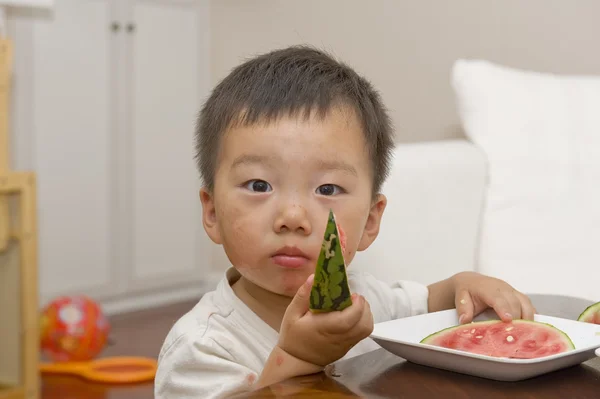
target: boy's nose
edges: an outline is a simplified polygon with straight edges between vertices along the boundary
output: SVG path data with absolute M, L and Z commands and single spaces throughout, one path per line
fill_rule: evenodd
M 290 232 L 299 232 L 305 235 L 311 235 L 311 225 L 308 218 L 308 214 L 305 208 L 297 204 L 290 204 L 282 209 L 275 221 L 274 229 L 277 233 Z

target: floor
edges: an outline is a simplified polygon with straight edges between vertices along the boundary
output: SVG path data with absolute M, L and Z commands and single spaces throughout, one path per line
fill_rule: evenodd
M 196 304 L 197 300 L 153 309 L 115 316 L 111 318 L 111 329 L 110 342 L 99 357 L 118 356 L 142 356 L 156 358 L 166 335 L 175 321 Z M 153 382 L 131 385 L 105 385 L 87 382 L 78 378 L 58 376 L 42 377 L 41 399 L 153 399 Z

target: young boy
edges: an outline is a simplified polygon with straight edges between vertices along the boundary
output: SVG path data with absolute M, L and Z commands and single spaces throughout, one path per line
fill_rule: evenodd
M 326 54 L 308 47 L 291 47 L 258 56 L 237 67 L 215 89 L 201 111 L 196 136 L 199 169 L 204 183 L 199 195 L 203 206 L 203 225 L 211 240 L 223 246 L 232 266 L 215 290 L 203 296 L 197 305 L 173 326 L 161 350 L 155 384 L 155 396 L 159 399 L 223 397 L 260 388 L 291 377 L 319 372 L 325 365 L 378 348 L 369 337 L 374 323 L 457 307 L 463 323 L 470 322 L 475 315 L 491 306 L 503 320 L 533 317 L 534 310 L 528 298 L 503 281 L 469 272 L 461 273 L 427 287 L 414 282 L 383 283 L 368 274 L 347 269 L 354 304 L 342 311 L 314 315 L 308 309 L 308 298 L 330 208 L 346 234 L 345 260 L 349 265 L 356 252 L 366 250 L 377 237 L 387 199 L 379 191 L 388 173 L 393 142 L 393 128 L 379 96 L 368 82 L 349 67 L 336 61 Z

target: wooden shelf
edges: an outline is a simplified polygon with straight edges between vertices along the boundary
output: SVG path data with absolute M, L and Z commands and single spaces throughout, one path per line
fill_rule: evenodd
M 9 156 L 9 137 L 8 133 L 9 121 L 10 76 L 12 65 L 12 45 L 10 41 L 0 37 L 0 173 L 8 171 L 10 163 Z M 8 227 L 4 223 L 0 223 L 0 251 L 5 251 L 8 245 L 9 237 Z M 0 197 L 0 220 L 7 220 L 9 216 L 9 206 L 6 198 Z
M 0 198 L 7 200 L 10 218 L 3 220 L 5 228 L 9 231 L 10 240 L 4 251 L 0 251 L 0 315 L 10 327 L 0 330 L 0 373 L 5 383 L 12 384 L 10 388 L 0 385 L 0 399 L 35 399 L 39 397 L 39 374 L 38 370 L 39 354 L 39 345 L 37 269 L 37 228 L 36 205 L 36 183 L 35 174 L 31 172 L 0 172 Z
M 4 326 L 0 332 L 0 371 L 5 385 L 0 385 L 0 399 L 37 399 L 39 395 L 39 374 L 38 369 L 39 353 L 37 245 L 37 222 L 36 183 L 35 174 L 31 172 L 14 172 L 10 171 L 9 146 L 9 105 L 13 60 L 13 48 L 10 40 L 0 37 L 0 317 Z

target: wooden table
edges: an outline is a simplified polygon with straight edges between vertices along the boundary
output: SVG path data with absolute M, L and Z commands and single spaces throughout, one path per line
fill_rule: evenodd
M 462 398 L 487 399 L 506 398 L 517 399 L 522 398 L 567 399 L 600 399 L 600 358 L 595 358 L 580 365 L 520 382 L 500 382 L 412 364 L 382 349 L 337 363 L 335 367 L 315 375 L 291 379 L 243 397 L 256 398 L 290 397 L 297 398 L 352 398 L 356 397 L 369 398 Z M 531 296 L 538 313 L 572 319 L 576 319 L 578 314 L 590 303 L 579 299 L 555 296 L 535 295 Z

